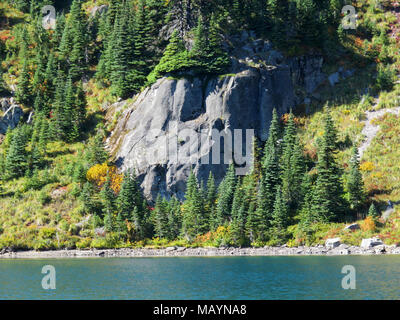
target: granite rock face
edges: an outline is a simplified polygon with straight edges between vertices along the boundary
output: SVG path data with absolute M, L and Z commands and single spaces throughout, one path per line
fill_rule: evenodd
M 232 158 L 238 167 L 237 174 L 244 174 L 250 168 L 252 136 L 254 134 L 264 142 L 267 138 L 273 107 L 282 115 L 297 106 L 304 98 L 296 95 L 295 88 L 302 87 L 304 92 L 311 93 L 326 78 L 321 70 L 323 58 L 316 56 L 295 58 L 285 61 L 282 55 L 271 49 L 269 42 L 258 40 L 247 44 L 235 53 L 229 73 L 223 76 L 208 78 L 183 76 L 179 79 L 167 77 L 160 79 L 153 85 L 134 97 L 133 102 L 121 101 L 106 108 L 108 122 L 117 121 L 110 136 L 107 141 L 107 145 L 119 168 L 123 171 L 129 168 L 135 169 L 146 197 L 154 200 L 158 193 L 167 197 L 174 195 L 183 200 L 187 177 L 192 169 L 200 180 L 206 181 L 210 171 L 214 174 L 217 184 L 221 181 Z M 219 135 L 229 137 L 230 133 L 234 139 L 218 139 Z M 232 141 L 232 146 L 225 144 L 228 140 Z M 216 146 L 220 140 L 220 151 Z M 275 64 L 270 66 L 267 61 Z
M 8 128 L 13 129 L 17 126 L 20 120 L 23 116 L 23 111 L 21 107 L 19 105 L 15 103 L 14 98 L 1 98 L 0 101 L 0 107 L 3 114 L 0 118 L 0 132 L 1 134 L 5 134 Z

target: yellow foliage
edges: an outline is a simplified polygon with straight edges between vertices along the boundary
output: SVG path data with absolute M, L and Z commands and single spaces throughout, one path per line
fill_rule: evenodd
M 110 166 L 106 163 L 98 164 L 94 166 L 89 169 L 86 176 L 88 181 L 96 184 L 100 189 L 106 181 L 109 175 L 111 182 L 111 187 L 117 194 L 120 190 L 123 178 L 123 175 L 118 173 L 116 166 Z
M 371 162 L 363 162 L 360 166 L 360 170 L 363 171 L 372 171 L 375 167 L 373 163 Z
M 376 225 L 375 227 L 375 222 L 374 222 L 372 217 L 369 216 L 361 222 L 361 229 L 364 231 L 375 231 Z

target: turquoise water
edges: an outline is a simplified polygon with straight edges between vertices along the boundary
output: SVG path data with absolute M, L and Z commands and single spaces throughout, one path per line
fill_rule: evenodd
M 0 260 L 0 299 L 218 299 L 400 299 L 400 256 L 347 256 L 343 257 L 203 257 L 162 258 L 60 259 L 17 260 Z M 356 290 L 343 290 L 341 284 L 344 276 L 341 272 L 343 265 L 353 265 L 356 269 Z M 43 275 L 41 271 L 44 265 L 53 265 L 56 270 L 56 290 L 44 290 L 41 285 Z

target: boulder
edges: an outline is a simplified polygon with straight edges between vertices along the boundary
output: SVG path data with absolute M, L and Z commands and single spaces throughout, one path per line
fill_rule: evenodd
M 376 254 L 382 254 L 386 253 L 386 246 L 384 245 L 378 245 L 374 247 L 374 250 Z
M 331 239 L 327 239 L 325 243 L 325 246 L 329 248 L 335 248 L 339 246 L 341 244 L 340 239 L 341 238 L 329 238 Z
M 377 246 L 385 244 L 378 238 L 369 238 L 367 239 L 362 239 L 361 245 L 361 248 L 368 249 Z
M 359 224 L 358 223 L 355 223 L 351 224 L 345 227 L 343 230 L 351 230 L 349 231 L 359 230 L 360 228 Z
M 336 248 L 330 251 L 331 256 L 332 255 L 347 255 L 351 252 L 347 249 L 344 249 Z

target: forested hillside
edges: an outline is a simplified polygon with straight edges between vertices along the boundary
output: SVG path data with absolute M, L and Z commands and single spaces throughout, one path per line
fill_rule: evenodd
M 0 147 L 0 248 L 25 249 L 90 248 L 181 245 L 196 246 L 245 246 L 318 244 L 328 237 L 339 235 L 349 243 L 356 244 L 364 237 L 378 235 L 388 243 L 400 243 L 399 218 L 395 211 L 388 217 L 381 217 L 389 199 L 395 206 L 400 200 L 400 174 L 397 160 L 400 128 L 399 113 L 384 113 L 370 125 L 379 125 L 379 131 L 360 159 L 359 149 L 365 139 L 362 133 L 367 111 L 392 109 L 399 106 L 399 36 L 397 26 L 400 16 L 399 4 L 395 1 L 293 0 L 97 0 L 50 1 L 9 0 L 0 2 L 0 95 L 8 106 L 15 102 L 23 112 L 18 125 L 3 132 Z M 115 102 L 135 100 L 138 94 L 161 78 L 205 78 L 226 75 L 230 69 L 234 47 L 231 38 L 244 32 L 256 39 L 268 40 L 286 57 L 318 55 L 323 57 L 323 71 L 333 76 L 320 85 L 310 101 L 299 101 L 290 113 L 280 115 L 274 110 L 267 141 L 254 138 L 252 171 L 247 176 L 236 176 L 234 163 L 230 167 L 223 181 L 218 186 L 211 173 L 206 184 L 191 173 L 187 181 L 184 201 L 159 195 L 154 202 L 144 197 L 134 168 L 121 172 L 105 146 L 115 124 L 105 119 L 107 108 Z M 357 11 L 356 29 L 344 29 L 342 7 L 351 3 Z M 42 9 L 46 4 L 56 8 L 56 27 L 44 28 Z M 345 224 L 358 221 L 360 230 L 343 231 Z M 339 75 L 344 69 L 348 72 L 341 80 Z M 8 107 L 1 110 L 5 119 Z

